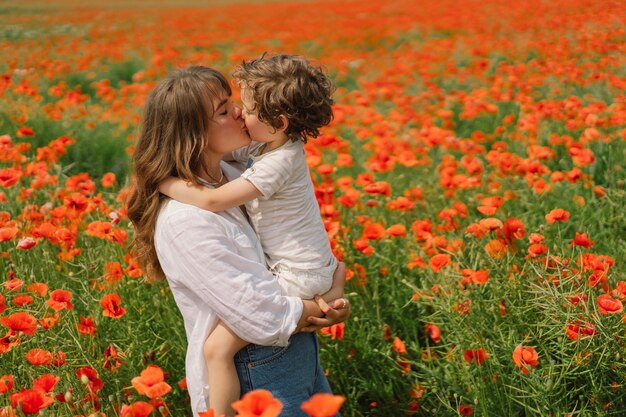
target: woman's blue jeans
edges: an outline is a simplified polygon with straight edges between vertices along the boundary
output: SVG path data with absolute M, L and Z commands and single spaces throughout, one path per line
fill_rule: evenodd
M 323 369 L 320 365 L 319 360 L 317 337 L 315 333 L 297 333 L 291 337 L 288 347 L 259 346 L 251 344 L 239 351 L 235 357 L 235 362 L 241 386 L 242 396 L 247 392 L 257 389 L 265 389 L 271 391 L 274 397 L 281 401 L 283 405 L 280 417 L 304 417 L 308 416 L 300 408 L 301 404 L 309 399 L 314 393 L 330 393 L 331 391 Z

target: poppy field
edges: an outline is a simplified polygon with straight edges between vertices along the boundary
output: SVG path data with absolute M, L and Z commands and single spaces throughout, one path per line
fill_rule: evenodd
M 342 416 L 626 416 L 626 34 L 625 1 L 455 0 L 338 2 L 316 1 L 173 6 L 148 4 L 71 7 L 72 2 L 45 4 L 30 1 L 0 5 L 0 154 L 0 417 L 31 415 L 100 417 L 191 416 L 184 378 L 185 334 L 182 321 L 166 282 L 147 284 L 132 253 L 132 230 L 124 205 L 132 183 L 129 162 L 147 94 L 171 69 L 191 64 L 209 65 L 229 75 L 238 63 L 268 51 L 300 54 L 321 62 L 336 83 L 334 121 L 306 145 L 307 159 L 332 248 L 349 269 L 346 290 L 353 309 L 349 321 L 320 331 L 321 359 L 337 396 L 304 405 L 309 416 L 328 417 L 330 408 L 341 406 Z M 239 416 L 276 416 L 277 403 L 265 392 L 240 403 Z

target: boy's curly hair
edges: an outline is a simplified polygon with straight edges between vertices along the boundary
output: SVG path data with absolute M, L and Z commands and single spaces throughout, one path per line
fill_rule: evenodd
M 272 55 L 263 54 L 260 58 L 245 61 L 234 70 L 233 76 L 242 87 L 248 88 L 256 107 L 252 110 L 257 110 L 259 120 L 277 129 L 283 126 L 278 116 L 284 115 L 289 123 L 285 133 L 294 141 L 301 140 L 306 143 L 307 137 L 316 137 L 320 135 L 319 128 L 329 124 L 333 117 L 332 106 L 334 102 L 331 96 L 335 89 L 333 83 L 320 66 L 314 65 L 308 60 L 300 56 L 284 54 Z

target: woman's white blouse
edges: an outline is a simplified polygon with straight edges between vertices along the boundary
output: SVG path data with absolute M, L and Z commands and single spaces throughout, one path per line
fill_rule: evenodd
M 302 313 L 303 304 L 299 297 L 282 296 L 278 282 L 266 268 L 263 252 L 254 231 L 239 208 L 213 213 L 169 199 L 164 202 L 158 217 L 154 236 L 157 255 L 184 321 L 188 345 L 186 359 L 186 377 L 194 415 L 208 408 L 207 372 L 203 354 L 203 343 L 220 319 L 241 338 L 254 344 L 284 346 L 295 329 Z M 223 166 L 229 178 L 236 176 L 231 167 Z

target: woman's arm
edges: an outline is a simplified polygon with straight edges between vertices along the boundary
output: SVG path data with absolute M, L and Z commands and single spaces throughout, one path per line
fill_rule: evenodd
M 301 299 L 281 295 L 281 289 L 277 281 L 257 257 L 251 255 L 255 251 L 249 242 L 233 237 L 228 222 L 211 213 L 170 201 L 168 209 L 160 214 L 155 233 L 155 243 L 161 265 L 173 288 L 183 287 L 190 292 L 181 296 L 187 308 L 193 308 L 194 303 L 208 304 L 223 323 L 241 338 L 255 344 L 268 346 L 275 345 L 285 346 L 303 316 L 303 303 Z M 318 313 L 308 305 L 307 314 Z M 170 208 L 173 202 L 176 208 Z
M 243 178 L 239 178 L 229 182 L 226 184 L 214 189 L 208 188 L 201 185 L 192 184 L 175 177 L 170 177 L 159 184 L 159 191 L 171 198 L 186 204 L 190 204 L 208 211 L 216 212 L 239 206 L 260 196 L 260 191 L 251 183 Z
M 333 275 L 332 285 L 330 290 L 323 294 L 322 293 L 322 298 L 327 304 L 335 300 L 343 298 L 344 296 L 345 279 L 346 271 L 345 263 L 339 261 Z

